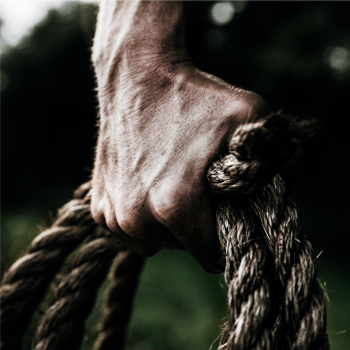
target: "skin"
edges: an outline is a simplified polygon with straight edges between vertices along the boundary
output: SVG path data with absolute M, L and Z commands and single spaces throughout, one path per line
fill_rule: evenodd
M 128 247 L 144 256 L 152 256 L 162 247 L 181 249 L 186 249 L 207 272 L 220 273 L 224 269 L 219 263 L 219 247 L 206 173 L 211 164 L 224 150 L 231 135 L 240 124 L 258 120 L 270 112 L 268 105 L 259 95 L 233 87 L 219 79 L 194 68 L 184 44 L 185 3 L 162 1 L 103 1 L 100 7 L 92 57 L 97 79 L 100 111 L 99 132 L 94 169 L 91 207 L 94 220 L 115 233 Z

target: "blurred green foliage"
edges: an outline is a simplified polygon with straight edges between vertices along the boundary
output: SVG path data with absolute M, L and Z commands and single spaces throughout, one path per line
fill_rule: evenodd
M 328 302 L 328 328 L 332 350 L 346 350 L 350 343 L 350 281 L 347 267 L 350 261 L 348 252 L 350 223 L 348 219 L 350 187 L 348 125 L 350 82 L 350 43 L 349 2 L 249 2 L 242 12 L 234 14 L 232 21 L 220 26 L 208 20 L 213 2 L 195 2 L 190 4 L 186 41 L 191 56 L 198 67 L 237 86 L 255 91 L 264 96 L 274 111 L 283 108 L 285 112 L 307 118 L 317 118 L 324 128 L 312 142 L 304 146 L 305 162 L 292 192 L 302 209 L 305 220 L 305 230 L 317 253 L 324 251 L 318 259 L 319 279 L 327 284 Z M 90 4 L 67 3 L 59 10 L 52 10 L 17 47 L 7 47 L 2 56 L 2 177 L 2 238 L 1 273 L 5 270 L 23 253 L 30 242 L 43 228 L 49 226 L 57 208 L 70 199 L 73 189 L 88 177 L 92 167 L 93 149 L 96 138 L 96 122 L 97 106 L 94 77 L 90 61 L 90 55 L 97 8 Z M 204 274 L 190 256 L 182 252 L 163 251 L 148 260 L 142 276 L 129 333 L 128 349 L 209 349 L 219 333 L 226 311 L 223 277 Z M 105 282 L 95 308 L 88 321 L 83 349 L 90 349 L 97 334 L 97 326 L 103 307 L 103 293 L 109 281 Z M 36 314 L 26 337 L 25 349 L 29 349 L 31 338 L 45 301 Z

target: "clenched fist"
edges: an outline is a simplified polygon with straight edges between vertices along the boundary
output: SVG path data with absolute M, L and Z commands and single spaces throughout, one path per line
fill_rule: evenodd
M 269 114 L 269 108 L 260 96 L 231 86 L 217 78 L 196 69 L 190 61 L 184 43 L 184 4 L 180 2 L 106 1 L 101 3 L 93 50 L 93 61 L 97 78 L 100 110 L 99 133 L 93 177 L 92 204 L 92 213 L 96 222 L 109 228 L 131 249 L 145 256 L 153 255 L 162 247 L 186 249 L 207 272 L 222 272 L 223 267 L 219 265 L 219 243 L 215 228 L 214 214 L 211 207 L 210 192 L 206 174 L 211 164 L 225 150 L 229 138 L 240 124 L 259 119 Z

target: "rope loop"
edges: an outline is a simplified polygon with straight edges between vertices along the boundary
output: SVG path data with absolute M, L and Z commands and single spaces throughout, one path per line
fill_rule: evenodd
M 298 144 L 314 135 L 316 127 L 315 121 L 300 121 L 295 118 L 288 117 L 279 112 L 270 115 L 262 121 L 242 125 L 237 128 L 229 143 L 229 154 L 214 162 L 208 172 L 208 180 L 213 190 L 218 193 L 238 193 L 245 194 L 254 192 L 273 178 L 273 177 L 290 158 Z

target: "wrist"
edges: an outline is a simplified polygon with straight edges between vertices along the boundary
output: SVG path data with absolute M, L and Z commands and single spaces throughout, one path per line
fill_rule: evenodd
M 105 69 L 107 64 L 112 61 L 125 62 L 139 62 L 145 67 L 156 64 L 171 64 L 181 61 L 190 61 L 184 42 L 185 11 L 183 2 L 153 1 L 143 1 L 139 0 L 129 1 L 117 1 L 113 2 L 106 0 L 101 3 L 94 43 L 93 52 L 93 61 L 96 69 L 99 65 Z

